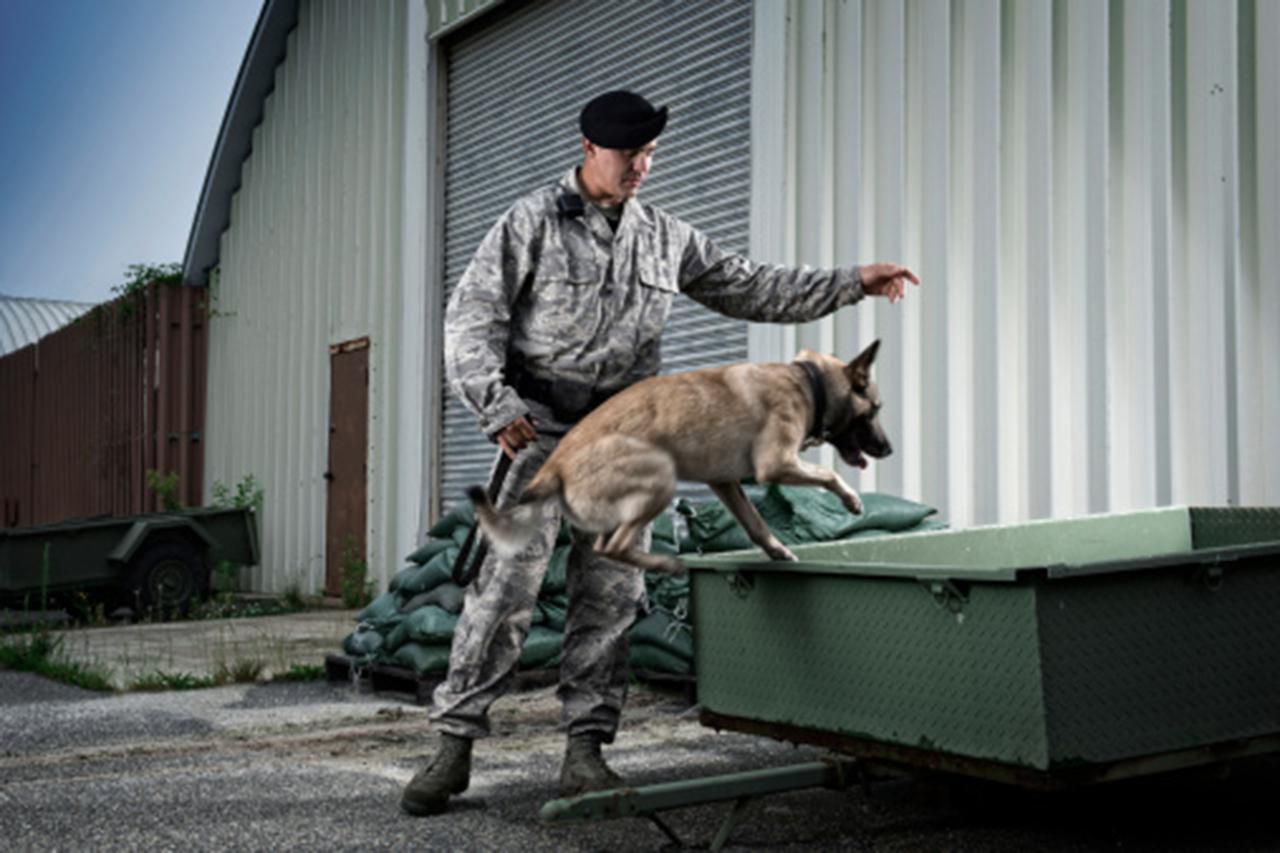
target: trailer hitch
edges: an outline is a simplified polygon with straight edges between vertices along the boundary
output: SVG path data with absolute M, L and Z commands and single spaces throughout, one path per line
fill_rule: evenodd
M 710 851 L 720 851 L 728 841 L 733 830 L 754 800 L 765 795 L 815 787 L 842 790 L 852 785 L 858 778 L 856 761 L 833 759 L 762 770 L 712 776 L 673 782 L 587 793 L 574 798 L 553 800 L 543 805 L 540 818 L 546 823 L 568 823 L 606 820 L 624 817 L 648 817 L 675 845 L 686 846 L 671 828 L 658 817 L 659 812 L 724 801 L 734 801 L 710 846 Z

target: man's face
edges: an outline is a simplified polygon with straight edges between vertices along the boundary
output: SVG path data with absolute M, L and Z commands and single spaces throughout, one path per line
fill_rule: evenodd
M 584 139 L 583 144 L 585 157 L 584 166 L 585 176 L 593 191 L 614 203 L 620 203 L 634 197 L 649 174 L 657 142 L 653 141 L 642 147 L 634 149 L 613 149 L 601 147 Z

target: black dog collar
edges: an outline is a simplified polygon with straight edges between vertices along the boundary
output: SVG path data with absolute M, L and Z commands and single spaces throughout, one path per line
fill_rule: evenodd
M 814 410 L 813 425 L 808 435 L 809 438 L 821 440 L 824 433 L 825 412 L 827 405 L 827 400 L 822 373 L 819 367 L 811 362 L 805 361 L 797 362 L 804 370 L 810 384 L 814 401 Z

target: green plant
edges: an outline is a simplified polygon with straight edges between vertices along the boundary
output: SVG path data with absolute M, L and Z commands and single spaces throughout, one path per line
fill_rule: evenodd
M 349 608 L 365 607 L 372 599 L 372 583 L 367 579 L 368 571 L 367 563 L 356 547 L 354 539 L 351 535 L 347 535 L 344 540 L 341 564 L 341 597 L 345 606 Z
M 218 664 L 213 677 L 214 682 L 218 684 L 237 683 L 248 683 L 257 682 L 266 666 L 263 661 L 255 658 L 248 659 L 238 659 L 230 663 L 222 662 Z
M 307 605 L 301 590 L 301 585 L 299 581 L 295 579 L 286 589 L 283 595 L 282 602 L 283 606 L 294 612 L 305 610 Z
M 175 471 L 164 474 L 157 470 L 149 469 L 146 473 L 148 489 L 154 493 L 160 498 L 162 509 L 167 512 L 179 511 L 183 508 L 178 495 L 179 476 Z
M 274 676 L 274 680 L 290 682 L 305 682 L 323 680 L 327 677 L 326 669 L 323 665 L 313 664 L 292 664 L 287 671 Z
M 200 676 L 185 672 L 171 673 L 153 672 L 139 676 L 129 683 L 128 689 L 132 691 L 151 692 L 200 689 L 216 686 L 216 682 L 212 677 Z
M 235 565 L 226 560 L 219 560 L 214 570 L 213 585 L 215 595 L 220 598 L 230 598 L 237 585 L 237 571 Z
M 250 508 L 261 514 L 264 500 L 264 490 L 252 473 L 245 475 L 237 485 L 233 496 L 229 486 L 219 481 L 215 481 L 212 487 L 213 506 L 221 508 L 230 508 L 241 509 Z
M 129 318 L 136 309 L 147 286 L 153 282 L 168 284 L 181 282 L 182 278 L 182 264 L 174 262 L 156 264 L 137 263 L 127 266 L 125 281 L 110 288 L 120 299 L 120 314 L 122 318 Z

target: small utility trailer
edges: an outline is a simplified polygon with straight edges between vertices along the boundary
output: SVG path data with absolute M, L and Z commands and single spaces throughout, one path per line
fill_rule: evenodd
M 1050 791 L 1280 751 L 1280 508 L 1173 508 L 800 546 L 796 563 L 767 562 L 751 551 L 691 559 L 695 657 L 702 725 L 826 747 L 844 760 L 732 776 L 596 793 L 546 804 L 543 819 L 559 821 L 638 815 L 717 800 L 737 802 L 713 847 L 723 844 L 746 797 L 815 785 L 843 786 L 854 776 L 848 757 L 949 772 Z
M 170 512 L 118 517 L 100 516 L 35 527 L 0 529 L 0 599 L 13 606 L 36 606 L 43 592 L 56 600 L 67 593 L 81 591 L 92 598 L 151 609 L 183 611 L 208 592 L 211 569 L 224 560 L 236 565 L 255 565 L 259 558 L 256 520 L 253 509 L 199 508 Z

